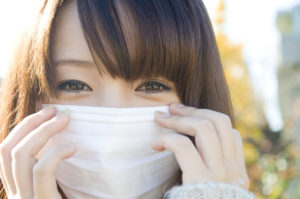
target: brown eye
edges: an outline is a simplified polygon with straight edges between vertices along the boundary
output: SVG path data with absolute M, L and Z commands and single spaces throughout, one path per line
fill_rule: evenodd
M 65 81 L 61 83 L 57 86 L 57 89 L 61 91 L 72 92 L 90 91 L 92 91 L 92 90 L 89 85 L 88 85 L 81 81 L 75 80 L 69 80 Z
M 166 91 L 170 91 L 172 89 L 170 88 L 162 83 L 161 83 L 157 81 L 150 81 L 148 82 L 147 82 L 139 86 L 136 90 L 137 91 L 141 91 L 147 93 L 157 93 Z

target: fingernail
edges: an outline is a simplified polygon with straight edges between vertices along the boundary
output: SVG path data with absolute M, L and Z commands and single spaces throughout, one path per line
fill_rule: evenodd
M 179 103 L 175 103 L 172 105 L 176 108 L 180 108 L 179 109 L 184 107 L 185 105 Z
M 154 140 L 156 141 L 153 141 L 150 145 L 151 148 L 156 151 L 161 151 L 165 150 L 164 147 L 160 146 L 159 142 L 157 141 L 159 140 Z
M 170 117 L 170 114 L 160 111 L 156 111 L 155 114 L 156 117 L 165 118 Z
M 68 115 L 69 117 L 69 111 L 70 110 L 66 109 L 64 110 L 56 116 L 58 120 L 59 119 L 62 119 L 67 117 Z

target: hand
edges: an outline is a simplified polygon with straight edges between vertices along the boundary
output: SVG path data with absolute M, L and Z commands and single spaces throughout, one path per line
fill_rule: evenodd
M 245 166 L 242 140 L 239 132 L 232 128 L 231 120 L 227 115 L 210 110 L 204 109 L 199 109 L 175 103 L 170 105 L 170 111 L 171 115 L 166 113 L 160 112 L 156 113 L 156 121 L 163 127 L 175 130 L 182 134 L 166 134 L 161 136 L 152 146 L 153 150 L 162 151 L 166 149 L 173 152 L 177 160 L 182 171 L 182 178 L 183 184 L 194 184 L 209 181 L 229 183 L 235 183 L 248 191 L 249 186 L 249 182 Z M 195 144 L 193 144 L 192 140 L 186 136 L 191 136 L 195 137 Z
M 49 107 L 27 117 L 17 125 L 0 145 L 0 155 L 1 163 L 0 176 L 7 195 L 9 199 L 58 199 L 62 198 L 58 191 L 55 176 L 55 172 L 61 160 L 68 158 L 74 154 L 76 150 L 74 146 L 58 146 L 51 148 L 37 161 L 35 158 L 36 155 L 52 136 L 63 130 L 69 122 L 69 116 L 64 113 L 55 116 L 55 110 L 53 107 Z

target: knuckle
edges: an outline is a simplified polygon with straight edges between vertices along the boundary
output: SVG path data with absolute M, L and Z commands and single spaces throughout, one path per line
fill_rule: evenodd
M 44 167 L 43 167 L 39 164 L 38 163 L 34 165 L 33 170 L 33 175 L 36 177 L 42 177 L 48 174 L 48 169 Z
M 234 129 L 233 131 L 234 135 L 238 140 L 242 140 L 242 136 L 241 136 L 240 132 Z
M 192 142 L 188 137 L 184 136 L 180 136 L 177 140 L 177 145 L 182 147 L 186 149 L 187 148 L 191 147 L 193 144 Z
M 218 119 L 221 123 L 226 124 L 230 124 L 231 126 L 231 119 L 228 115 L 223 113 L 219 113 Z
M 182 113 L 183 112 L 187 114 L 196 115 L 198 114 L 198 109 L 194 107 L 189 106 L 185 106 L 180 109 Z
M 235 145 L 236 143 L 237 147 L 242 146 L 243 149 L 243 137 L 242 139 L 241 135 L 234 134 L 235 141 Z
M 202 121 L 198 123 L 200 130 L 202 128 L 203 129 L 204 128 L 210 130 L 208 131 L 213 131 L 215 129 L 214 126 L 213 122 L 209 120 L 200 120 Z
M 12 159 L 19 159 L 23 156 L 24 152 L 24 151 L 19 148 L 21 147 L 14 147 L 11 151 L 11 155 Z
M 198 125 L 192 125 L 187 127 L 187 133 L 188 131 L 190 135 L 196 136 L 197 134 L 198 129 L 199 131 Z
M 6 157 L 10 150 L 8 146 L 3 144 L 1 144 L 0 147 L 0 156 L 2 157 Z

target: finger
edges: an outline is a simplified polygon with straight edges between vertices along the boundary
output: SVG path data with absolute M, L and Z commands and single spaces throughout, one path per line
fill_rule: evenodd
M 28 116 L 19 123 L 4 140 L 1 144 L 0 147 L 1 174 L 1 179 L 5 186 L 7 191 L 13 193 L 11 194 L 16 194 L 16 189 L 12 173 L 12 167 L 11 152 L 14 146 L 18 143 L 30 132 L 44 122 L 52 118 L 55 114 L 55 108 L 51 107 L 50 107 L 43 109 L 40 111 L 29 116 Z
M 8 188 L 8 183 L 7 182 L 4 178 L 4 174 L 2 173 L 2 169 L 0 169 L 0 182 L 3 186 L 2 190 L 4 188 L 6 193 L 9 194 L 10 192 L 10 190 L 8 190 L 9 186 Z M 2 164 L 0 161 L 0 166 L 1 168 L 1 164 Z
M 66 113 L 61 113 L 50 120 L 42 124 L 25 137 L 12 151 L 13 159 L 13 163 L 12 167 L 13 171 L 13 177 L 14 177 L 17 190 L 20 193 L 25 193 L 32 196 L 33 192 L 32 187 L 32 169 L 36 161 L 35 156 L 42 147 L 46 144 L 50 137 L 57 133 L 61 131 L 65 128 L 69 121 L 69 117 Z
M 166 128 L 172 129 L 184 134 L 195 137 L 196 146 L 206 166 L 211 169 L 216 169 L 221 165 L 223 165 L 223 154 L 220 142 L 215 129 L 211 121 L 199 118 L 193 117 L 185 117 L 173 115 L 165 115 L 165 117 L 162 116 L 163 112 L 158 112 L 156 117 L 156 121 L 162 126 Z
M 173 114 L 182 116 L 199 117 L 212 121 L 214 125 L 221 143 L 224 153 L 224 157 L 227 162 L 234 161 L 235 163 L 236 159 L 236 155 L 235 157 L 236 152 L 235 145 L 235 139 L 233 135 L 233 130 L 231 121 L 230 117 L 225 114 L 217 112 L 212 110 L 204 109 L 198 109 L 193 107 L 181 105 L 183 104 L 173 103 L 170 107 L 170 113 Z
M 24 118 L 10 133 L 1 144 L 1 147 L 3 144 L 6 148 L 10 148 L 11 149 L 18 143 L 30 132 L 46 121 L 50 119 L 55 116 L 56 111 L 55 108 L 50 106 L 50 107 L 45 108 L 36 113 L 30 115 Z
M 155 150 L 161 151 L 165 149 L 169 151 L 173 152 L 180 167 L 184 176 L 190 178 L 188 179 L 184 179 L 185 183 L 187 181 L 196 181 L 204 177 L 200 172 L 206 170 L 205 166 L 198 152 L 193 144 L 189 138 L 183 135 L 177 134 L 165 134 L 161 136 L 152 144 L 152 148 Z
M 245 161 L 243 147 L 242 139 L 240 133 L 236 130 L 234 130 L 234 135 L 236 143 L 237 150 L 236 151 L 237 161 L 238 159 L 238 164 L 240 167 L 241 168 L 245 168 Z
M 245 161 L 245 157 L 244 153 L 243 144 L 242 138 L 240 134 L 237 130 L 234 130 L 234 134 L 236 142 L 237 150 L 237 156 L 238 164 L 241 170 L 242 176 L 243 174 L 243 178 L 245 181 L 245 185 L 244 183 L 243 188 L 245 188 L 247 191 L 249 188 L 249 181 L 246 168 Z
M 65 146 L 61 146 L 50 149 L 34 166 L 33 169 L 33 180 L 34 194 L 34 198 L 41 198 L 46 199 L 61 198 L 61 197 L 58 191 L 56 182 L 55 173 L 61 161 L 70 157 L 75 153 L 76 149 L 77 148 L 73 145 L 69 145 Z

